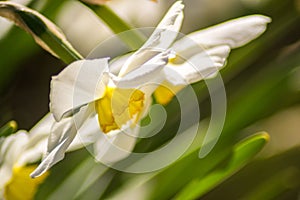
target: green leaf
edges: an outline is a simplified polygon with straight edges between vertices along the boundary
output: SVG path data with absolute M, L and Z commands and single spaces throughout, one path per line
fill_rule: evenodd
M 60 198 L 65 199 L 75 199 L 75 197 L 80 195 L 83 192 L 108 170 L 108 168 L 103 165 L 99 164 L 96 163 L 92 157 L 88 157 L 78 165 L 66 179 L 62 180 L 59 187 L 51 193 L 51 194 L 47 199 L 51 200 L 60 199 Z M 105 188 L 104 186 L 103 189 Z
M 263 199 L 267 200 L 276 199 L 282 195 L 290 190 L 296 189 L 300 187 L 299 175 L 300 173 L 298 168 L 294 167 L 287 167 L 287 168 L 277 172 L 270 177 L 266 180 L 260 180 L 256 187 L 250 189 L 252 190 L 247 194 L 243 195 L 242 199 Z
M 10 30 L 4 35 L 0 39 L 0 53 L 1 57 L 0 62 L 0 93 L 7 92 L 9 84 L 15 82 L 15 73 L 24 65 L 24 61 L 28 60 L 31 57 L 38 54 L 39 50 L 41 50 L 32 40 L 31 36 L 21 29 L 16 26 L 11 26 Z M 44 14 L 51 19 L 55 19 L 58 13 L 59 13 L 60 9 L 63 4 L 65 0 L 46 0 L 41 2 L 45 3 L 43 7 L 37 4 L 42 1 L 38 1 L 40 2 L 30 0 L 29 7 L 35 8 L 40 12 Z M 21 42 L 15 42 L 17 41 L 23 41 Z M 6 48 L 8 47 L 14 47 L 12 48 Z
M 145 41 L 146 39 L 143 34 L 136 30 L 124 21 L 108 7 L 103 5 L 92 5 L 88 3 L 82 2 L 85 5 L 89 8 L 99 17 L 100 17 L 115 34 L 119 34 L 118 37 L 129 47 L 133 50 L 135 50 L 141 47 Z M 123 33 L 121 34 L 118 33 Z
M 66 64 L 79 59 L 82 59 L 82 57 L 72 46 L 67 40 L 65 36 L 59 28 L 53 23 L 45 17 L 36 11 L 19 4 L 10 2 L 0 2 L 0 16 L 8 19 L 12 21 L 27 32 L 32 35 L 37 44 L 38 44 L 48 52 L 64 61 Z
M 179 193 L 176 197 L 176 199 L 195 199 L 201 196 L 215 187 L 223 181 L 229 177 L 238 170 L 251 160 L 264 146 L 269 139 L 268 133 L 259 133 L 239 143 L 234 146 L 231 158 L 225 168 L 220 169 L 213 171 L 202 179 L 195 179 L 189 184 L 184 188 Z
M 6 137 L 14 133 L 15 131 L 16 133 L 17 127 L 17 123 L 15 121 L 11 121 L 9 122 L 2 127 L 0 129 L 0 137 Z

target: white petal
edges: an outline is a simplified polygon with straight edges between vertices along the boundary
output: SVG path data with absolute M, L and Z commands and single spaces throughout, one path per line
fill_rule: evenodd
M 27 131 L 21 130 L 16 133 L 5 138 L 3 138 L 0 144 L 1 144 L 0 155 L 0 163 L 4 163 L 13 165 L 18 159 L 21 153 L 22 153 L 26 146 L 29 140 Z
M 118 75 L 122 67 L 125 63 L 127 59 L 131 56 L 132 56 L 133 53 L 129 53 L 124 55 L 123 55 L 113 59 L 109 62 L 109 69 L 110 73 L 115 74 L 113 75 Z
M 88 145 L 95 142 L 100 134 L 104 134 L 101 130 L 99 126 L 98 119 L 97 115 L 93 116 L 95 117 L 90 117 L 77 132 L 76 136 L 67 150 L 69 153 L 69 151 L 73 151 L 79 149 Z
M 235 48 L 244 45 L 257 37 L 264 32 L 266 28 L 266 24 L 270 22 L 270 18 L 260 15 L 254 15 L 236 19 L 190 34 L 176 42 L 174 44 L 172 48 L 180 58 L 175 65 L 169 65 L 165 68 L 166 80 L 175 85 L 181 85 L 185 82 L 190 84 L 201 80 L 201 79 L 214 77 L 220 68 L 222 68 L 225 64 L 231 48 Z
M 26 146 L 26 147 L 18 159 L 17 164 L 17 165 L 21 166 L 32 163 L 35 163 L 41 160 L 41 159 L 46 152 L 47 148 L 47 139 L 48 139 L 47 135 L 43 135 L 45 136 L 38 138 L 38 141 L 32 145 L 28 143 Z
M 51 131 L 52 126 L 55 122 L 53 115 L 49 113 L 44 117 L 31 129 L 29 134 L 28 135 L 28 141 L 24 150 L 20 155 L 18 159 L 17 164 L 21 166 L 29 163 L 33 163 L 39 161 L 45 153 L 47 149 L 47 140 L 49 135 Z
M 150 60 L 144 64 L 140 67 L 135 69 L 126 74 L 125 76 L 120 78 L 121 77 L 111 76 L 111 77 L 115 85 L 120 88 L 138 88 L 142 86 L 146 83 L 150 83 L 154 81 L 159 75 L 160 77 L 160 72 L 167 63 L 168 61 L 169 50 L 165 52 L 161 53 Z
M 102 77 L 103 72 L 108 70 L 108 58 L 103 58 L 101 59 L 76 61 L 68 66 L 57 76 L 53 77 L 51 82 L 50 101 L 50 110 L 53 114 L 57 122 L 63 117 L 82 106 L 97 99 L 101 97 L 104 91 L 104 87 L 106 80 L 103 80 Z
M 33 178 L 37 177 L 41 175 L 49 169 L 55 164 L 64 158 L 64 155 L 66 150 L 74 138 L 76 134 L 76 129 L 75 125 L 72 121 L 72 118 L 65 118 L 67 119 L 63 119 L 60 123 L 59 121 L 56 126 L 63 127 L 64 127 L 64 132 L 60 135 L 62 135 L 62 137 L 57 145 L 53 147 L 36 169 L 32 172 L 30 176 Z M 55 132 L 52 133 L 56 134 Z
M 0 141 L 0 191 L 10 179 L 12 174 L 12 170 L 14 165 L 17 161 L 19 158 L 20 154 L 22 154 L 25 148 L 28 141 L 28 135 L 26 131 L 21 130 L 16 133 L 5 138 L 1 138 Z
M 188 50 L 197 44 L 207 48 L 212 47 L 220 45 L 226 45 L 232 48 L 236 48 L 246 44 L 247 43 L 256 38 L 264 32 L 266 28 L 267 23 L 271 22 L 271 19 L 268 17 L 260 15 L 253 15 L 249 16 L 243 17 L 237 19 L 231 20 L 215 26 L 189 34 L 184 38 L 176 42 L 173 47 L 176 52 L 180 54 L 180 53 Z M 193 41 L 195 42 L 191 42 L 191 38 Z
M 32 137 L 36 135 L 40 135 L 43 134 L 49 135 L 51 130 L 51 128 L 55 120 L 52 114 L 51 113 L 47 113 L 34 127 L 30 130 L 30 137 Z
M 139 126 L 137 126 L 133 129 L 129 129 L 131 128 L 126 129 L 126 133 L 122 131 L 121 131 L 117 134 L 111 135 L 107 135 L 103 134 L 99 135 L 99 137 L 97 141 L 94 145 L 94 151 L 96 160 L 102 163 L 107 164 L 111 164 L 121 160 L 129 156 L 136 143 L 137 135 L 139 130 Z
M 151 48 L 158 49 L 159 51 L 163 51 L 165 50 L 173 43 L 176 38 L 181 27 L 181 26 L 183 19 L 183 10 L 184 6 L 181 1 L 176 1 L 172 6 L 164 17 L 150 37 L 146 42 L 141 49 L 153 49 Z
M 226 59 L 230 51 L 229 46 L 217 46 L 208 50 L 209 51 L 199 53 L 199 54 L 193 56 L 187 60 L 182 63 L 176 64 L 168 64 L 164 69 L 166 80 L 173 85 L 185 85 L 194 83 L 206 78 L 210 78 L 214 76 L 219 70 L 221 68 L 225 65 Z
M 143 46 L 128 59 L 122 68 L 119 74 L 120 77 L 140 66 L 153 57 L 159 53 L 166 50 L 173 43 L 176 38 L 181 27 L 182 22 L 183 18 L 183 10 L 184 6 L 181 1 L 177 1 L 172 6 L 159 24 L 150 37 Z
M 48 148 L 47 153 L 44 159 L 30 176 L 33 178 L 39 176 L 49 169 L 55 164 L 64 158 L 65 153 L 75 137 L 78 130 L 88 118 L 91 114 L 91 109 L 92 105 L 88 105 L 88 106 L 81 108 L 81 110 L 72 117 L 62 119 L 61 121 L 54 124 L 53 128 L 48 140 Z

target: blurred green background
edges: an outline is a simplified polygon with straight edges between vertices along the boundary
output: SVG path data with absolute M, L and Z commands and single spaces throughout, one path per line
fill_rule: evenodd
M 185 34 L 234 18 L 251 14 L 262 14 L 272 17 L 272 22 L 260 38 L 241 48 L 232 51 L 229 57 L 227 66 L 221 72 L 226 86 L 228 110 L 225 126 L 219 142 L 214 151 L 202 160 L 198 159 L 196 151 L 158 174 L 148 177 L 109 170 L 91 184 L 89 188 L 77 198 L 93 199 L 123 195 L 134 198 L 167 199 L 175 196 L 181 199 L 185 187 L 193 184 L 198 187 L 197 182 L 210 174 L 216 173 L 226 167 L 226 150 L 238 141 L 256 132 L 265 131 L 269 133 L 271 139 L 262 152 L 249 164 L 216 187 L 195 197 L 206 199 L 300 199 L 300 94 L 300 0 L 214 0 L 185 0 L 185 16 L 182 31 Z M 29 129 L 43 116 L 48 112 L 49 95 L 49 85 L 52 75 L 56 74 L 66 65 L 40 48 L 28 34 L 16 27 L 8 28 L 11 24 L 1 18 L 0 61 L 0 126 L 13 119 L 17 121 L 20 129 Z M 99 43 L 113 34 L 103 21 L 82 4 L 76 1 L 48 0 L 28 1 L 28 6 L 38 10 L 61 27 L 69 40 L 80 53 L 85 56 Z M 167 0 L 158 0 L 157 3 L 145 0 L 111 0 L 107 5 L 132 27 L 152 27 L 157 24 L 167 9 L 175 1 Z M 56 182 L 61 182 L 82 163 L 86 156 L 85 150 L 68 154 L 66 159 L 53 169 L 53 173 L 37 195 L 42 199 L 58 188 Z M 156 148 L 172 137 L 172 132 L 167 128 L 150 140 L 142 140 L 136 147 L 136 151 L 148 151 Z M 211 113 L 206 109 L 210 104 L 205 85 L 203 82 L 192 85 L 198 95 L 202 120 Z M 126 186 L 129 180 L 144 179 L 143 186 Z M 175 101 L 165 107 L 170 115 L 174 111 Z M 165 125 L 171 127 L 173 121 L 177 119 L 176 115 Z M 104 188 L 101 192 L 90 192 L 98 190 Z M 63 176 L 61 170 L 66 172 Z

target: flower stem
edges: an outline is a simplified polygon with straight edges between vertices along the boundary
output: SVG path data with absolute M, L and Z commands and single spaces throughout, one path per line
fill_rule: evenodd
M 15 121 L 11 121 L 9 122 L 2 127 L 0 129 L 0 137 L 6 137 L 14 133 L 17 129 L 17 123 Z
M 114 33 L 120 35 L 118 35 L 121 40 L 126 43 L 128 47 L 129 47 L 133 50 L 135 50 L 142 46 L 142 45 L 145 41 L 145 38 L 143 34 L 136 30 L 135 30 L 123 20 L 112 10 L 108 7 L 103 5 L 93 5 L 83 2 L 81 2 L 93 11 L 97 16 L 101 18 Z M 127 33 L 123 33 L 124 32 L 129 31 L 129 30 L 131 31 Z M 120 33 L 124 34 L 118 34 Z

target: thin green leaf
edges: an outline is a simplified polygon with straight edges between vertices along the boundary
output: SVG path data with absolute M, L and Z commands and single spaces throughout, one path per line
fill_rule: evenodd
M 79 195 L 84 191 L 97 179 L 106 172 L 108 168 L 102 165 L 95 163 L 94 159 L 92 157 L 88 157 L 75 168 L 69 176 L 61 182 L 59 187 L 54 191 L 51 194 L 48 198 L 49 200 L 53 199 L 57 199 L 61 198 L 66 199 L 73 199 L 76 197 L 75 196 Z M 83 174 L 84 176 L 86 178 L 83 178 Z M 67 193 L 64 191 L 68 191 Z
M 226 167 L 216 171 L 212 171 L 209 175 L 201 179 L 195 179 L 182 190 L 176 197 L 176 199 L 195 199 L 201 196 L 215 187 L 230 176 L 247 163 L 261 150 L 269 139 L 268 133 L 259 133 L 239 143 L 234 146 L 232 156 Z
M 11 121 L 9 122 L 2 127 L 0 129 L 0 137 L 6 137 L 14 133 L 15 131 L 16 133 L 17 127 L 17 123 L 15 121 Z
M 27 32 L 32 35 L 37 44 L 38 44 L 48 52 L 64 61 L 66 64 L 79 59 L 82 59 L 82 57 L 72 46 L 67 40 L 65 36 L 57 26 L 45 17 L 39 13 L 31 9 L 19 4 L 11 2 L 0 2 L 0 16 L 8 19 L 12 21 Z
M 0 38 L 0 53 L 1 57 L 0 62 L 0 93 L 7 92 L 7 88 L 8 84 L 12 82 L 16 72 L 23 65 L 25 60 L 32 56 L 37 54 L 40 48 L 33 42 L 31 37 L 29 34 L 25 34 L 21 29 L 17 28 L 17 26 L 12 26 L 10 30 L 4 36 Z M 40 1 L 39 2 L 35 1 L 31 1 L 30 6 L 31 7 L 37 8 L 39 12 L 41 12 L 51 19 L 55 19 L 59 11 L 65 0 L 45 0 L 43 8 L 38 5 Z M 6 48 L 12 46 L 14 48 Z M 23 41 L 21 42 L 15 42 L 17 41 Z
M 233 176 L 227 181 L 223 183 L 216 191 L 212 191 L 205 195 L 205 199 L 265 199 L 263 200 L 272 199 L 297 199 L 297 194 L 300 190 L 300 157 L 299 159 L 300 151 L 300 145 L 290 148 L 285 151 L 281 151 L 270 157 L 265 155 L 259 159 L 252 162 Z M 276 141 L 276 138 L 272 139 Z
M 133 50 L 135 50 L 141 47 L 145 41 L 146 39 L 143 34 L 138 31 L 139 30 L 134 30 L 131 26 L 124 21 L 115 13 L 109 8 L 107 6 L 101 5 L 93 5 L 88 3 L 82 2 L 85 5 L 93 11 L 96 15 L 102 19 L 115 34 L 118 34 L 119 38 L 129 47 Z
M 263 181 L 260 182 L 257 187 L 253 188 L 250 193 L 244 195 L 242 199 L 260 199 L 269 200 L 278 198 L 286 192 L 290 190 L 299 188 L 300 183 L 299 178 L 299 169 L 298 169 L 294 167 L 290 167 L 290 168 L 285 169 L 275 174 L 267 180 Z

